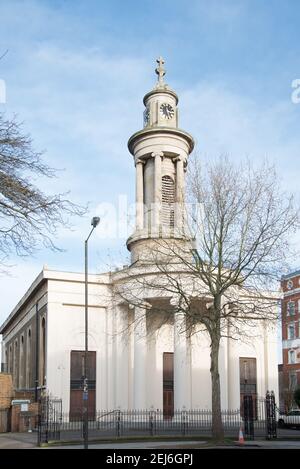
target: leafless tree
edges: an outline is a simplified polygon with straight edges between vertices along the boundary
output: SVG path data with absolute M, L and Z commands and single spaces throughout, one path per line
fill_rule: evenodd
M 291 410 L 295 405 L 294 397 L 295 389 L 291 384 L 290 380 L 289 375 L 287 372 L 283 372 L 282 385 L 282 391 L 281 389 L 282 394 L 282 398 L 284 410 L 285 413 L 289 412 L 290 408 Z
M 187 217 L 195 237 L 186 234 L 185 238 L 177 239 L 170 232 L 170 237 L 152 240 L 149 250 L 142 259 L 128 270 L 128 279 L 118 284 L 118 294 L 129 303 L 138 304 L 141 298 L 176 297 L 176 302 L 169 314 L 180 311 L 185 317 L 183 333 L 193 334 L 205 329 L 209 337 L 210 345 L 212 400 L 212 425 L 213 437 L 220 441 L 224 436 L 221 413 L 221 395 L 219 369 L 219 350 L 222 337 L 247 339 L 245 325 L 261 324 L 265 327 L 277 318 L 278 308 L 278 295 L 271 292 L 282 272 L 283 268 L 291 253 L 290 236 L 299 226 L 299 214 L 292 197 L 282 193 L 275 169 L 266 163 L 256 169 L 247 162 L 236 166 L 225 157 L 202 166 L 196 159 L 190 161 L 187 187 L 189 213 Z
M 67 216 L 80 215 L 85 214 L 85 209 L 69 201 L 66 194 L 47 195 L 41 189 L 43 178 L 50 178 L 55 176 L 55 171 L 42 161 L 42 154 L 35 151 L 31 137 L 25 134 L 21 125 L 15 118 L 7 120 L 2 112 L 0 118 L 0 260 L 2 264 L 14 253 L 21 256 L 31 254 L 42 244 L 53 249 L 58 249 L 53 240 L 59 226 L 65 224 Z M 40 178 L 39 184 L 35 183 L 34 178 Z

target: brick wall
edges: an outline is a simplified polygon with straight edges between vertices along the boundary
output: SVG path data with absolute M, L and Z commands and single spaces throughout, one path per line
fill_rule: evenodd
M 12 375 L 7 373 L 0 373 L 0 409 L 6 409 L 10 407 L 11 405 L 11 400 L 12 400 L 14 396 L 12 380 Z
M 35 392 L 30 390 L 15 390 L 14 399 L 27 399 L 31 401 L 32 402 L 34 402 L 35 398 Z
M 28 413 L 21 413 L 21 405 L 13 405 L 11 412 L 11 432 L 27 432 L 29 428 L 36 428 L 37 424 L 39 405 L 38 403 L 28 404 Z

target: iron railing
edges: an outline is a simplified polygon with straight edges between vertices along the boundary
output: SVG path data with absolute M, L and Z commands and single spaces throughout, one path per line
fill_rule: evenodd
M 88 426 L 89 439 L 114 438 L 124 437 L 169 436 L 181 437 L 187 435 L 208 437 L 212 435 L 212 411 L 208 409 L 176 410 L 169 415 L 163 410 L 150 408 L 146 410 L 129 410 L 125 409 L 99 410 L 93 416 L 89 415 Z M 277 425 L 279 414 L 275 404 L 274 394 L 268 392 L 265 398 L 258 398 L 251 396 L 244 396 L 241 409 L 231 410 L 222 410 L 221 415 L 225 436 L 236 437 L 242 427 L 246 438 L 252 439 L 257 436 L 265 437 L 269 439 L 277 437 Z M 46 397 L 41 400 L 39 422 L 39 443 L 60 440 L 81 440 L 83 436 L 83 416 L 79 408 L 77 413 L 62 412 L 62 401 Z
M 96 412 L 93 418 L 90 418 L 88 424 L 90 439 L 113 437 L 160 436 L 184 436 L 188 435 L 201 436 L 211 436 L 212 432 L 212 411 L 199 409 L 184 411 L 186 410 L 175 411 L 173 416 L 167 417 L 162 410 L 119 410 L 105 410 Z M 43 427 L 46 433 L 46 438 L 42 438 L 41 441 L 49 441 L 54 439 L 65 440 L 80 440 L 83 436 L 83 416 L 78 414 L 75 416 L 68 413 L 63 413 L 54 415 L 55 420 L 51 420 L 48 413 L 48 418 Z M 240 428 L 244 428 L 245 421 L 242 417 L 239 409 L 235 410 L 228 410 L 222 411 L 222 419 L 224 431 L 226 436 L 237 436 Z M 257 415 L 257 419 L 253 423 L 255 434 L 265 435 L 266 423 L 265 416 L 261 416 Z

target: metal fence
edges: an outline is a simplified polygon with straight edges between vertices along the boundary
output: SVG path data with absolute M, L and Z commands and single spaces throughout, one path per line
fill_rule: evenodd
M 89 437 L 111 437 L 134 436 L 154 436 L 167 435 L 180 436 L 202 434 L 211 435 L 212 413 L 210 410 L 200 410 L 180 411 L 175 411 L 173 417 L 166 417 L 162 410 L 122 410 L 100 411 L 96 412 L 95 418 L 89 421 Z M 71 439 L 79 437 L 82 430 L 82 416 L 70 419 L 69 413 L 62 413 L 60 420 L 60 435 L 61 439 Z M 224 428 L 227 433 L 237 434 L 239 428 L 242 423 L 239 410 L 233 411 L 222 411 L 222 419 Z
M 183 437 L 188 435 L 210 437 L 212 433 L 212 411 L 207 409 L 181 410 L 175 410 L 171 415 L 167 415 L 163 410 L 150 408 L 150 410 L 127 410 L 117 409 L 96 411 L 92 419 L 89 415 L 88 430 L 90 439 L 130 437 L 145 437 L 166 436 Z M 263 436 L 269 439 L 277 437 L 277 423 L 279 419 L 279 413 L 276 407 L 274 393 L 268 391 L 264 398 L 258 398 L 252 395 L 244 395 L 241 400 L 241 408 L 234 410 L 223 410 L 221 414 L 225 436 L 232 437 L 237 437 L 240 427 L 244 432 L 246 438 L 251 439 L 257 436 Z M 38 431 L 38 444 L 51 441 L 68 440 L 83 440 L 83 413 L 62 413 L 62 401 L 58 399 L 52 399 L 46 395 L 41 397 Z
M 97 411 L 93 419 L 89 419 L 89 439 L 115 438 L 124 437 L 171 436 L 178 437 L 191 435 L 192 436 L 205 436 L 210 437 L 212 434 L 212 410 L 186 410 L 175 411 L 172 417 L 165 417 L 163 410 L 125 410 Z M 39 443 L 59 440 L 63 441 L 80 440 L 83 438 L 83 417 L 78 415 L 75 417 L 67 413 L 56 414 L 52 411 L 48 416 L 47 422 L 40 421 L 40 430 Z M 222 411 L 222 419 L 225 435 L 229 437 L 238 437 L 239 430 L 241 427 L 245 430 L 245 419 L 241 416 L 240 409 L 235 410 L 228 410 Z M 260 414 L 259 409 L 263 410 L 263 406 L 259 406 L 256 418 L 253 422 L 253 427 L 255 435 L 265 436 L 268 426 L 265 416 L 265 412 Z

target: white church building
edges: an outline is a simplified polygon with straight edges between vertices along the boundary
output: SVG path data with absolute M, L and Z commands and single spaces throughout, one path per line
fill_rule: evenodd
M 136 178 L 136 228 L 126 243 L 131 256 L 131 265 L 117 271 L 88 275 L 88 362 L 89 412 L 105 409 L 162 409 L 167 416 L 177 409 L 211 409 L 210 346 L 208 335 L 203 330 L 191 335 L 182 324 L 183 318 L 172 311 L 177 300 L 176 296 L 159 292 L 150 294 L 144 279 L 149 278 L 149 266 L 145 260 L 150 252 L 154 252 L 159 239 L 185 243 L 183 213 L 185 172 L 194 144 L 193 137 L 178 127 L 178 95 L 164 83 L 163 61 L 159 58 L 156 72 L 159 77 L 154 88 L 144 96 L 144 127 L 129 138 L 128 147 L 134 159 Z M 15 389 L 33 389 L 44 385 L 51 395 L 62 399 L 63 411 L 75 414 L 81 411 L 84 368 L 85 326 L 85 278 L 83 273 L 52 271 L 45 266 L 0 328 L 2 336 L 2 370 L 12 373 Z M 276 327 L 267 327 L 263 321 L 257 321 L 257 325 L 251 329 L 252 339 L 247 341 L 222 337 L 219 357 L 222 409 L 238 409 L 244 393 L 263 397 L 267 390 L 273 390 L 278 403 L 277 336 Z M 138 277 L 141 287 L 138 294 L 139 301 L 126 301 L 123 293 L 131 289 L 132 279 Z M 165 309 L 167 319 L 162 321 Z

